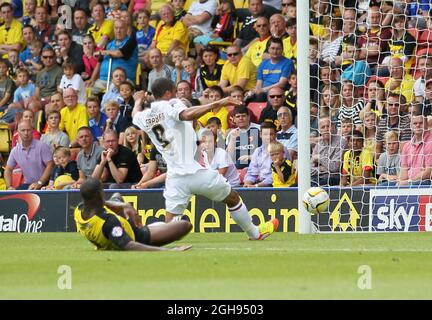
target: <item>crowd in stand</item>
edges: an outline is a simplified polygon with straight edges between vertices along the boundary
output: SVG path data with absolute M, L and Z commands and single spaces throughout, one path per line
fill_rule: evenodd
M 164 186 L 167 165 L 144 133 L 132 125 L 132 111 L 135 105 L 150 105 L 152 101 L 151 86 L 160 76 L 170 79 L 176 84 L 177 96 L 192 106 L 216 101 L 228 95 L 245 103 L 241 106 L 223 106 L 208 113 L 194 123 L 200 142 L 198 159 L 202 165 L 218 170 L 235 187 L 289 187 L 297 184 L 297 108 L 311 108 L 311 173 L 313 184 L 323 186 L 402 185 L 430 185 L 432 170 L 432 135 L 428 130 L 432 115 L 432 57 L 428 39 L 432 6 L 431 1 L 310 0 L 310 42 L 311 106 L 297 105 L 297 37 L 295 0 L 249 0 L 240 5 L 232 0 L 170 0 L 148 0 L 74 1 L 70 25 L 64 19 L 63 0 L 0 1 L 0 126 L 12 131 L 11 152 L 4 156 L 3 189 L 53 189 L 76 188 L 88 177 L 100 178 L 106 188 L 158 188 Z M 13 178 L 17 168 L 22 172 L 22 182 L 13 184 Z

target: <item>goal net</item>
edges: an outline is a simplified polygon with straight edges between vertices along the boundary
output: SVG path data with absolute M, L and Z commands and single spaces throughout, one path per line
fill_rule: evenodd
M 429 1 L 352 1 L 310 0 L 310 33 L 309 44 L 311 120 L 311 185 L 324 187 L 328 190 L 331 200 L 328 212 L 312 217 L 313 223 L 318 231 L 431 231 L 431 208 L 432 134 L 429 130 L 432 123 L 432 36 L 430 15 L 432 6 Z

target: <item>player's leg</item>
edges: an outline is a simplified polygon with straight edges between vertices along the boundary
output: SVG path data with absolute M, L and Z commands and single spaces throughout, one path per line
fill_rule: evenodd
M 264 223 L 259 226 L 255 226 L 252 221 L 252 219 L 246 206 L 243 202 L 239 195 L 235 190 L 231 190 L 230 194 L 222 201 L 227 204 L 228 208 L 233 219 L 248 235 L 250 239 L 255 240 L 263 240 L 275 231 L 276 231 L 279 223 L 277 219 L 272 219 Z
M 150 245 L 161 246 L 179 240 L 189 233 L 192 229 L 192 225 L 189 221 L 181 220 L 179 221 L 173 221 L 169 223 L 156 224 L 152 224 L 148 226 L 150 234 Z
M 166 210 L 165 221 L 166 223 L 177 220 L 180 220 L 182 216 L 185 209 L 187 208 L 191 194 L 189 188 L 188 180 L 181 177 L 174 177 L 170 176 L 172 177 L 167 177 L 165 184 L 165 189 L 163 194 L 165 199 L 165 206 Z

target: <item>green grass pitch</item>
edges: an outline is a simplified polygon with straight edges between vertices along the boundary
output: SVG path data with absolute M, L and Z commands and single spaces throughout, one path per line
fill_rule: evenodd
M 277 233 L 264 241 L 257 242 L 247 241 L 243 233 L 190 234 L 180 242 L 194 245 L 188 252 L 106 252 L 94 250 L 92 245 L 76 233 L 9 234 L 3 233 L 0 237 L 0 299 L 151 299 L 379 299 L 397 299 L 401 298 L 432 299 L 432 238 L 430 233 L 366 234 L 331 234 L 305 235 Z M 57 269 L 62 265 L 70 266 L 72 274 L 72 289 L 60 290 L 57 285 L 60 276 Z M 361 290 L 358 286 L 359 278 L 366 276 L 359 272 L 359 266 L 370 266 L 372 288 Z

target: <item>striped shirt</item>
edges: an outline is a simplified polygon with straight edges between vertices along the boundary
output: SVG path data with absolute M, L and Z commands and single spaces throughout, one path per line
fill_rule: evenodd
M 361 120 L 359 115 L 361 110 L 365 107 L 365 104 L 363 100 L 359 100 L 354 106 L 350 107 L 344 106 L 346 105 L 342 105 L 339 111 L 338 119 L 337 124 L 337 128 L 339 129 L 341 128 L 341 124 L 344 119 L 352 119 L 352 123 L 355 125 L 362 124 L 362 120 Z

